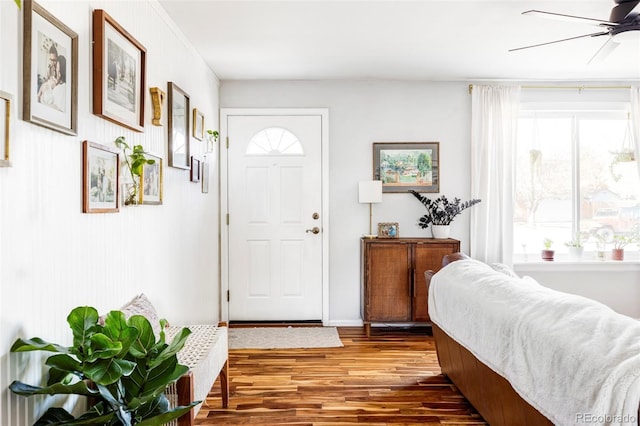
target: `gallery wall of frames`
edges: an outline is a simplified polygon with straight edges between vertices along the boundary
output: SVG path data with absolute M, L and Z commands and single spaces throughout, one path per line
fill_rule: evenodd
M 65 317 L 74 306 L 91 305 L 101 313 L 120 307 L 138 293 L 146 293 L 161 314 L 174 323 L 211 323 L 219 319 L 218 264 L 218 146 L 207 142 L 207 130 L 218 130 L 218 79 L 155 0 L 117 2 L 109 1 L 60 2 L 23 0 L 20 10 L 12 0 L 0 2 L 0 280 L 0 388 L 5 389 L 12 380 L 36 381 L 37 370 L 19 369 L 9 349 L 15 338 L 36 335 L 61 343 L 69 339 Z M 12 395 L 0 402 L 0 424 L 32 424 L 37 408 Z M 136 146 L 147 161 L 137 174 L 130 169 Z M 136 182 L 135 203 L 123 204 Z M 125 141 L 129 151 L 114 142 L 118 139 Z

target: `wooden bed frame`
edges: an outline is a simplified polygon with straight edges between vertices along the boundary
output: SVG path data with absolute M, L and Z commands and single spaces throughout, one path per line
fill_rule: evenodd
M 481 362 L 469 351 L 448 335 L 436 325 L 432 324 L 433 335 L 436 345 L 437 356 L 443 374 L 448 376 L 473 406 L 491 426 L 510 426 L 517 425 L 528 426 L 549 425 L 553 426 L 552 422 L 518 395 L 507 380 Z M 462 253 L 455 253 L 443 257 L 442 267 L 457 260 L 470 258 Z M 428 292 L 433 271 L 424 272 Z

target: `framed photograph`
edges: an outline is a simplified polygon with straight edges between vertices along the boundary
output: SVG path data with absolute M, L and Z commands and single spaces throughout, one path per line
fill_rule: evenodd
M 193 137 L 200 141 L 204 140 L 204 115 L 194 107 L 193 112 Z
M 201 164 L 201 171 L 202 189 L 202 193 L 208 193 L 209 191 L 209 162 L 204 160 Z
M 109 147 L 89 141 L 83 141 L 83 212 L 88 213 L 107 213 L 119 211 L 119 173 L 120 159 L 118 151 Z
M 130 34 L 103 10 L 97 8 L 93 13 L 93 113 L 108 120 L 138 132 L 144 132 L 144 110 L 146 67 L 146 49 Z
M 373 143 L 373 162 L 374 180 L 382 180 L 383 193 L 405 193 L 410 189 L 420 192 L 439 193 L 439 142 L 421 142 L 419 143 Z
M 189 170 L 190 168 L 190 134 L 189 136 L 190 103 L 189 96 L 174 83 L 168 82 L 168 152 L 169 166 Z
M 159 156 L 145 152 L 146 159 L 156 160 L 154 164 L 144 164 L 141 176 L 140 204 L 162 205 L 163 197 L 163 159 Z
M 190 180 L 193 182 L 199 182 L 200 180 L 200 167 L 201 161 L 193 157 L 191 157 Z
M 70 135 L 77 135 L 78 73 L 78 35 L 39 5 L 31 0 L 25 0 L 23 4 L 24 15 L 23 36 L 23 120 Z
M 10 129 L 11 117 L 12 95 L 4 91 L 0 91 L 0 167 L 11 167 L 10 156 Z
M 399 238 L 399 223 L 378 223 L 378 238 Z

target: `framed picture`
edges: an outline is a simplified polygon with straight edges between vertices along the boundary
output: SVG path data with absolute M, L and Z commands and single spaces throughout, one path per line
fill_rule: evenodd
M 190 168 L 190 138 L 189 134 L 190 104 L 189 96 L 174 83 L 168 82 L 168 152 L 169 166 L 189 170 Z
M 23 120 L 70 135 L 77 135 L 78 73 L 78 35 L 38 4 L 30 0 L 25 0 L 23 6 L 24 14 L 23 37 Z
M 422 142 L 418 143 L 373 143 L 373 162 L 374 180 L 382 180 L 383 193 L 405 193 L 410 189 L 420 192 L 428 192 L 435 193 L 439 192 L 439 142 Z
M 12 95 L 4 91 L 0 91 L 0 167 L 11 167 L 10 156 L 10 131 L 11 115 Z
M 208 193 L 209 191 L 209 162 L 204 160 L 201 164 L 201 171 L 202 189 L 202 193 Z
M 88 213 L 98 213 L 119 212 L 119 153 L 114 149 L 103 145 L 88 141 L 83 141 L 83 212 Z
M 378 238 L 399 238 L 399 223 L 378 223 Z
M 193 137 L 200 141 L 204 140 L 204 115 L 194 107 L 193 112 Z
M 154 164 L 144 164 L 141 176 L 141 182 L 140 201 L 142 204 L 161 205 L 163 198 L 163 159 L 159 156 L 145 152 L 146 159 L 156 160 Z
M 97 8 L 93 13 L 93 113 L 108 120 L 138 132 L 144 132 L 144 107 L 146 68 L 146 49 L 121 26 L 103 10 Z
M 200 180 L 200 167 L 201 161 L 193 157 L 191 157 L 190 180 L 193 182 L 199 182 Z

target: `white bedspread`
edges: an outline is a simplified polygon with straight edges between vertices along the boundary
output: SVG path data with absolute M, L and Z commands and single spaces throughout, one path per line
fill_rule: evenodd
M 640 398 L 640 321 L 616 313 L 602 304 L 582 297 L 559 292 L 543 287 L 530 277 L 514 278 L 494 270 L 486 264 L 473 260 L 460 260 L 449 264 L 433 276 L 429 294 L 429 313 L 432 321 L 489 367 L 507 379 L 522 397 L 557 425 L 636 425 Z

